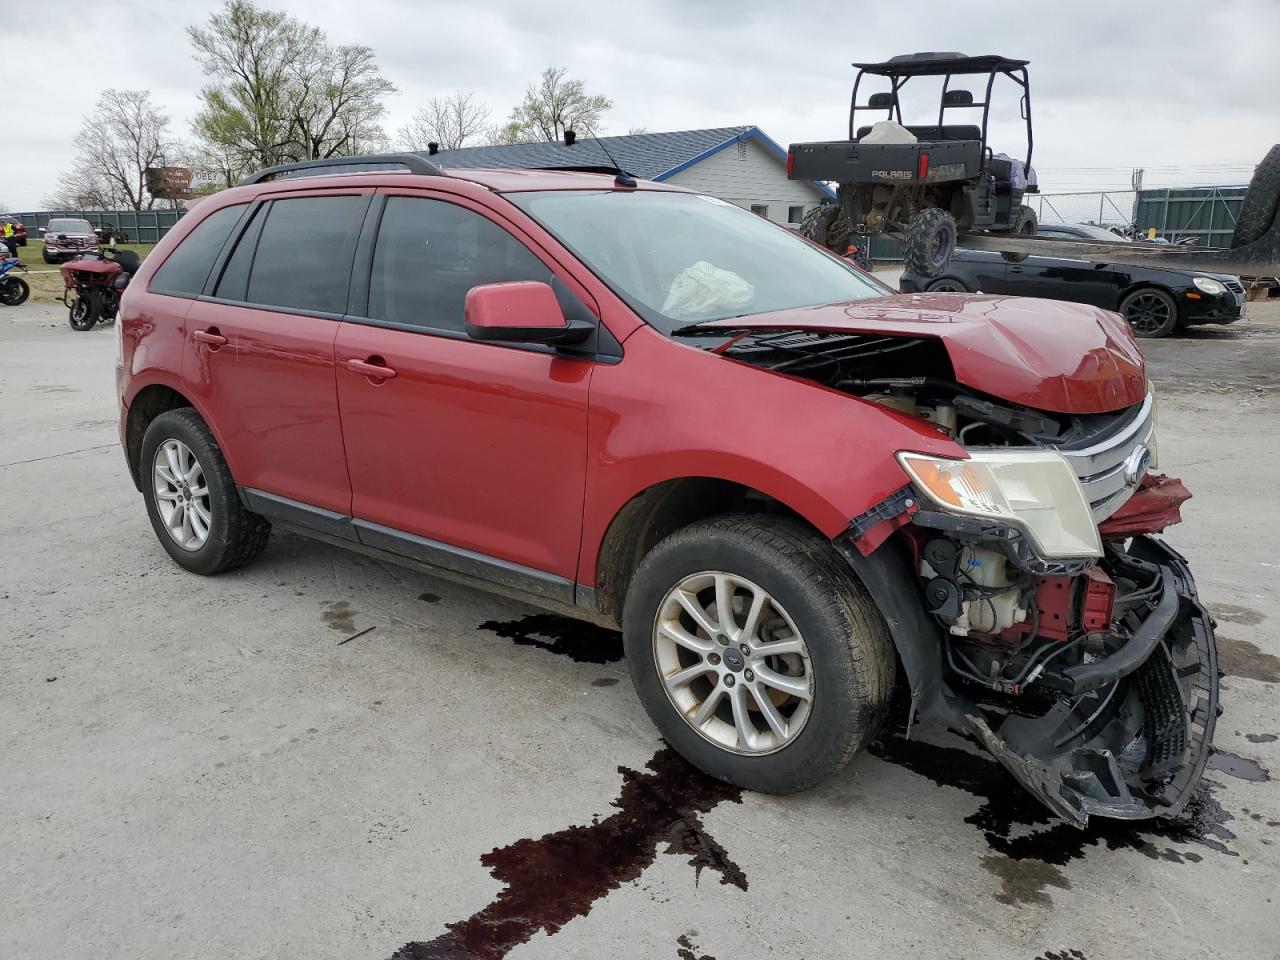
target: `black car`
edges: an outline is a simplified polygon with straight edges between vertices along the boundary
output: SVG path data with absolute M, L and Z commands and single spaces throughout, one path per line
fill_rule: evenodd
M 926 277 L 906 271 L 899 281 L 903 292 L 963 291 L 1028 296 L 1087 303 L 1122 313 L 1138 337 L 1163 337 L 1181 325 L 1231 323 L 1243 317 L 1245 300 L 1244 287 L 1236 276 L 1136 266 L 1098 264 L 1085 260 L 1030 255 L 1021 262 L 1009 262 L 998 252 L 961 250 L 938 277 Z M 1037 235 L 1065 239 L 1096 239 L 1117 242 L 1125 239 L 1101 227 L 1080 224 L 1041 224 Z

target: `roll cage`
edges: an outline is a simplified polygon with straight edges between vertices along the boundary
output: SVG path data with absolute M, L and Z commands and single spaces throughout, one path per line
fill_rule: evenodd
M 904 126 L 898 93 L 912 77 L 939 76 L 944 78 L 936 128 L 907 127 L 924 140 L 965 139 L 970 137 L 948 137 L 945 121 L 948 110 L 982 108 L 980 132 L 981 155 L 984 167 L 991 154 L 987 144 L 988 124 L 992 90 L 998 76 L 1005 76 L 1021 87 L 1020 114 L 1025 123 L 1027 140 L 1026 167 L 1030 169 L 1033 144 L 1028 67 L 1029 61 L 994 55 L 967 56 L 952 52 L 931 52 L 900 55 L 883 62 L 851 64 L 857 69 L 850 102 L 849 139 L 860 140 L 857 119 L 858 112 L 885 111 L 885 118 Z M 868 75 L 887 78 L 891 85 L 891 92 L 872 94 L 867 104 L 858 104 L 858 93 L 863 77 Z M 987 77 L 983 100 L 974 102 L 971 91 L 950 89 L 953 76 L 982 76 Z

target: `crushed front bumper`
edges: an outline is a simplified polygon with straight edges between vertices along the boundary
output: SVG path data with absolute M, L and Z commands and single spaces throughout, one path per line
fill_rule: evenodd
M 1190 797 L 1208 761 L 1219 707 L 1219 679 L 1213 620 L 1199 600 L 1186 560 L 1160 540 L 1140 535 L 1132 540 L 1126 553 L 1160 569 L 1162 587 L 1127 643 L 1109 656 L 1082 665 L 1064 673 L 1064 684 L 1078 683 L 1040 717 L 1009 715 L 993 729 L 992 721 L 978 709 L 965 711 L 963 725 L 1019 782 L 1065 820 L 1084 827 L 1091 815 L 1128 819 L 1177 815 Z

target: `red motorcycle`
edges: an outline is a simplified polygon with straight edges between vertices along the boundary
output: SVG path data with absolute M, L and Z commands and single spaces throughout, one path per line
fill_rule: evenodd
M 75 331 L 88 331 L 99 322 L 114 322 L 118 311 L 120 298 L 132 277 L 141 266 L 141 258 L 131 251 L 102 251 L 88 253 L 62 264 L 60 268 L 65 287 L 62 301 L 69 309 L 69 325 Z

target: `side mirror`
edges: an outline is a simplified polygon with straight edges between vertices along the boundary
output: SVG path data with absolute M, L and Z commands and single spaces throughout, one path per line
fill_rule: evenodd
M 42 227 L 38 227 L 38 232 L 42 234 L 46 232 L 46 227 L 40 226 Z
M 583 321 L 569 322 L 552 287 L 546 283 L 535 281 L 514 281 L 476 286 L 467 292 L 464 310 L 464 325 L 469 338 L 480 341 L 519 342 L 555 344 L 576 344 L 586 340 L 595 331 L 595 324 Z

